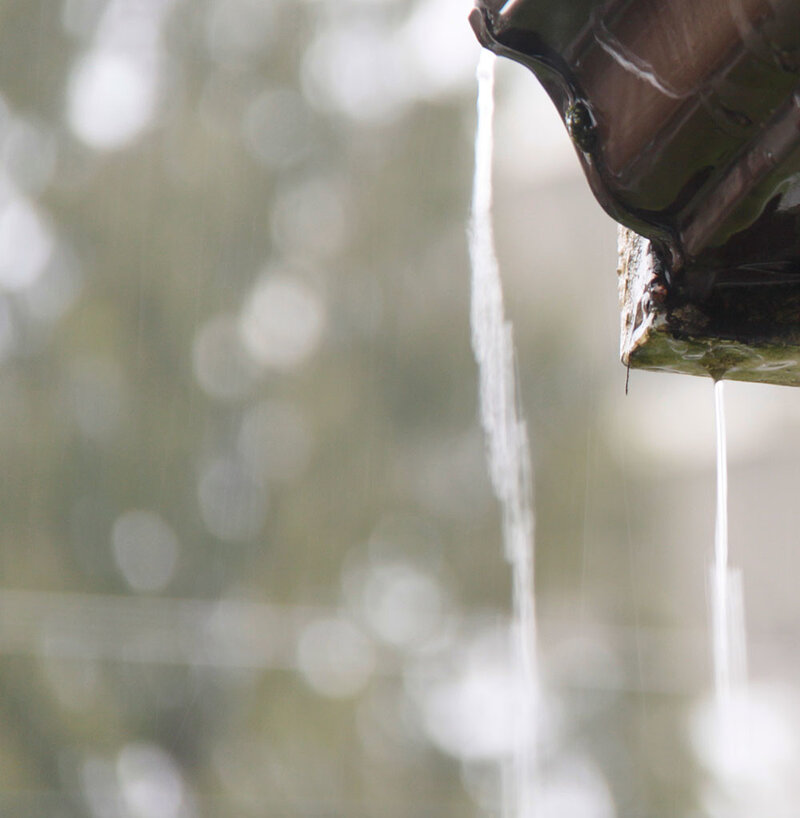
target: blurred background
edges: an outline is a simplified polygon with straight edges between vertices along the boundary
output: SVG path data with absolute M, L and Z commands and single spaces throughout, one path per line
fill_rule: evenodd
M 477 420 L 477 376 L 470 349 L 465 223 L 471 182 L 477 45 L 467 23 L 468 0 L 0 0 L 0 811 L 4 817 L 110 818 L 500 816 L 500 764 L 512 750 L 516 695 L 506 641 L 511 586 Z M 710 381 L 632 371 L 629 396 L 617 354 L 616 227 L 591 198 L 560 123 L 531 75 L 517 64 L 499 63 L 495 227 L 535 461 L 538 595 L 544 692 L 540 707 L 545 814 L 567 818 L 794 816 L 800 792 L 799 570 L 800 409 L 796 390 L 752 385 L 728 386 L 732 562 L 742 569 L 751 685 L 744 706 L 752 716 L 746 752 L 734 751 L 713 728 L 706 583 L 715 530 L 713 394 Z

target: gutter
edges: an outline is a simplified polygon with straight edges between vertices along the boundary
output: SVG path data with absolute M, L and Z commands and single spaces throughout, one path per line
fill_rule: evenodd
M 482 45 L 527 66 L 541 82 L 561 114 L 590 187 L 600 205 L 620 223 L 621 359 L 626 366 L 800 386 L 800 3 L 792 0 L 553 0 L 478 0 L 469 19 Z

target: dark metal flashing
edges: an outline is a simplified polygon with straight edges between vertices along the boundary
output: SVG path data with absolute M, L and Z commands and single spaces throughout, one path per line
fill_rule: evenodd
M 483 46 L 527 65 L 539 78 L 561 114 L 595 197 L 611 216 L 646 239 L 649 256 L 664 320 L 658 327 L 679 342 L 702 336 L 742 345 L 777 344 L 800 355 L 800 3 L 795 0 L 564 0 L 479 0 L 469 20 Z M 637 352 L 626 361 L 637 367 Z

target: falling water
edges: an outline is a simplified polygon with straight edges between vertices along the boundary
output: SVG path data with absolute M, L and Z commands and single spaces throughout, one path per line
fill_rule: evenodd
M 745 648 L 746 644 L 740 572 L 730 569 L 728 553 L 728 500 L 726 431 L 723 384 L 722 380 L 715 382 L 715 406 L 717 462 L 717 506 L 714 561 L 711 573 L 712 637 L 713 657 L 716 699 L 724 712 L 729 706 L 732 689 L 741 690 L 745 682 L 746 672 Z
M 721 702 L 727 701 L 730 695 L 730 646 L 729 571 L 728 562 L 727 463 L 726 428 L 724 409 L 723 380 L 715 381 L 715 409 L 717 464 L 717 508 L 715 530 L 715 548 L 712 572 L 712 622 L 714 670 L 716 695 Z
M 492 486 L 501 506 L 505 555 L 513 570 L 513 644 L 522 691 L 514 767 L 515 790 L 508 799 L 518 818 L 531 818 L 535 801 L 535 746 L 534 709 L 537 694 L 536 637 L 534 593 L 532 478 L 528 434 L 518 406 L 518 389 L 511 324 L 505 319 L 502 288 L 495 250 L 492 223 L 492 176 L 495 55 L 483 50 L 478 67 L 478 121 L 475 145 L 475 167 L 471 215 L 468 234 L 472 271 L 471 306 L 472 345 L 479 371 L 480 414 L 486 440 L 488 465 Z

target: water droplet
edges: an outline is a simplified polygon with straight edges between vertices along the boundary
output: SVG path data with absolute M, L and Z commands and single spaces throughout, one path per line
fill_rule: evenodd
M 570 136 L 578 147 L 585 153 L 590 152 L 595 145 L 597 136 L 594 118 L 585 102 L 578 100 L 569 106 L 565 114 L 565 123 Z

